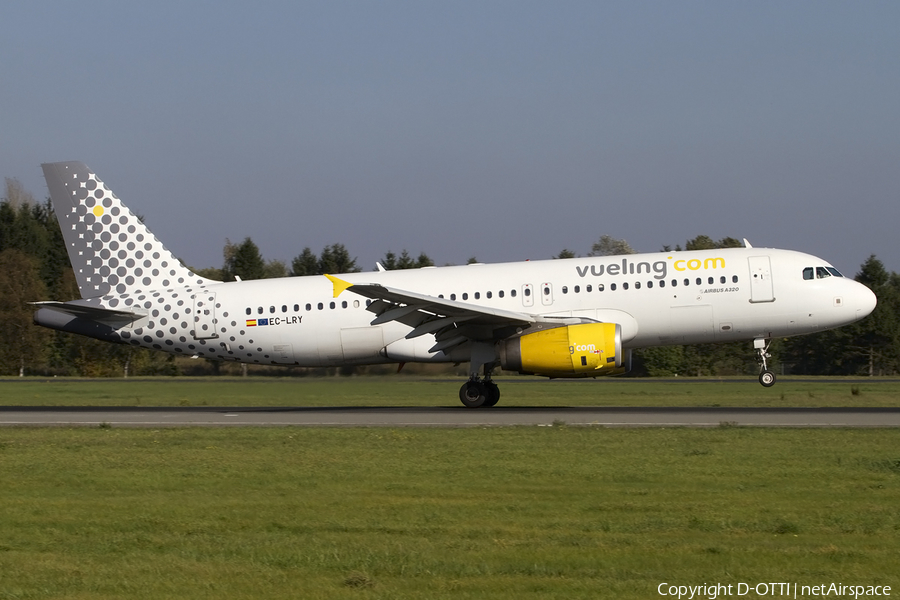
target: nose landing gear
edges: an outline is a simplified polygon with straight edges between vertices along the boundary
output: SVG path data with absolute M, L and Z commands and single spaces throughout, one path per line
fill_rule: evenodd
M 758 338 L 754 340 L 754 347 L 756 351 L 757 362 L 760 366 L 760 370 L 759 381 L 762 386 L 767 387 L 773 386 L 776 382 L 776 377 L 774 372 L 768 369 L 767 362 L 767 358 L 771 357 L 767 350 L 772 341 L 767 342 L 765 338 Z

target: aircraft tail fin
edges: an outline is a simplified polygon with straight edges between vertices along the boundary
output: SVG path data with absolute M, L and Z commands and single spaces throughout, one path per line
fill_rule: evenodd
M 82 297 L 90 298 L 113 294 L 135 293 L 150 290 L 211 283 L 187 269 L 111 191 L 84 163 L 74 161 L 42 164 L 54 208 Z

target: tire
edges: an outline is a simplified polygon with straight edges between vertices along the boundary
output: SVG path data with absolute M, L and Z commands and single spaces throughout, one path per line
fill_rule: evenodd
M 776 377 L 774 372 L 768 370 L 762 371 L 759 376 L 759 381 L 762 386 L 766 387 L 770 387 L 774 385 L 776 381 Z
M 486 388 L 487 396 L 486 402 L 482 405 L 485 407 L 491 407 L 495 406 L 498 402 L 500 398 L 500 393 L 499 386 L 492 381 L 488 381 L 483 383 Z
M 483 406 L 487 400 L 488 396 L 486 388 L 481 382 L 475 381 L 468 381 L 460 387 L 459 396 L 461 403 L 468 408 L 479 408 Z

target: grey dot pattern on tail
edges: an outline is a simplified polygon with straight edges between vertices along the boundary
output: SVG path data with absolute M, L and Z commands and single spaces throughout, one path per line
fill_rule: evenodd
M 142 291 L 191 285 L 203 285 L 204 281 L 185 267 L 140 221 L 94 173 L 76 163 L 66 169 L 70 172 L 63 180 L 72 204 L 67 211 L 57 210 L 62 226 L 68 230 L 65 236 L 82 295 L 86 298 L 110 294 L 138 293 Z

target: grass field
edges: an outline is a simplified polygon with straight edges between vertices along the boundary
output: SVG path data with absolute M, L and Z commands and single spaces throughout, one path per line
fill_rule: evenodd
M 394 376 L 390 377 L 294 378 L 213 378 L 79 379 L 0 379 L 0 406 L 228 406 L 241 407 L 264 406 L 459 406 L 458 391 L 462 379 Z M 880 407 L 900 405 L 900 381 L 861 378 L 849 379 L 783 378 L 773 388 L 762 388 L 754 378 L 711 380 L 688 379 L 659 381 L 651 379 L 613 379 L 553 381 L 524 377 L 497 377 L 502 393 L 500 406 L 770 406 L 809 407 L 857 406 Z
M 900 430 L 714 428 L 710 429 L 610 429 L 557 426 L 476 429 L 254 428 L 222 429 L 0 428 L 0 599 L 195 598 L 652 598 L 659 584 L 687 585 L 777 582 L 889 585 L 900 592 Z M 447 379 L 361 377 L 320 379 L 1 380 L 2 405 L 455 406 L 458 381 Z M 567 382 L 504 378 L 502 406 L 897 406 L 900 383 L 891 381 L 787 379 L 767 390 L 753 380 L 699 381 L 622 380 Z
M 291 428 L 204 429 L 0 429 L 0 599 L 191 598 L 653 598 L 658 585 L 786 581 L 809 585 L 834 582 L 900 587 L 900 430 L 597 429 L 562 427 L 485 429 L 313 429 Z

